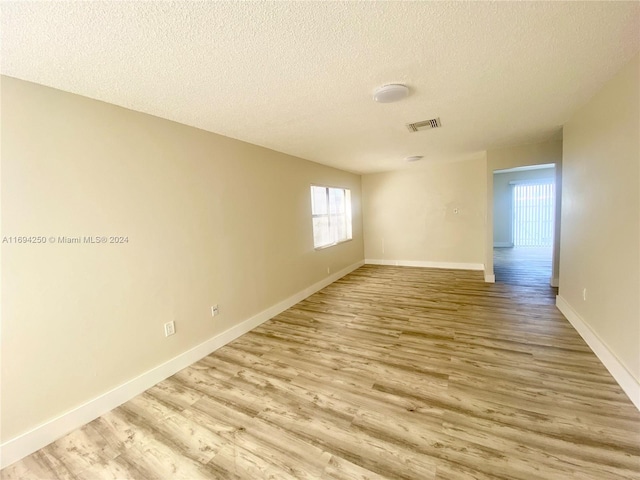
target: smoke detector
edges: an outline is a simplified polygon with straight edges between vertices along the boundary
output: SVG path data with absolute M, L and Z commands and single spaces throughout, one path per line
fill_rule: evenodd
M 405 158 L 405 161 L 409 162 L 413 162 L 421 160 L 424 157 L 420 155 L 416 155 L 414 156 L 409 156 Z
M 409 92 L 409 88 L 405 85 L 401 84 L 389 84 L 378 88 L 374 91 L 373 100 L 379 103 L 389 103 L 398 101 L 408 96 Z

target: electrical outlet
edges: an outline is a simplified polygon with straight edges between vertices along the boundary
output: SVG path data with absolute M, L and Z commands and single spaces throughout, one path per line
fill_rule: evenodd
M 587 290 L 585 287 L 583 290 L 583 301 L 586 301 L 587 299 Z
M 218 305 L 214 305 L 212 306 L 211 307 L 211 314 L 213 318 L 219 314 L 219 307 Z
M 327 274 L 330 274 L 330 267 L 327 267 Z
M 164 326 L 165 337 L 167 337 L 175 334 L 175 325 L 174 321 L 172 321 L 165 323 Z

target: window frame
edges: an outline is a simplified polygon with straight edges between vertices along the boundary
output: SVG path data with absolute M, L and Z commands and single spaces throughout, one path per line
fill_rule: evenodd
M 312 226 L 314 250 L 322 250 L 337 245 L 348 242 L 353 240 L 352 210 L 351 201 L 351 189 L 346 187 L 317 184 L 310 184 L 311 210 Z M 339 215 L 344 215 L 346 218 L 345 224 L 346 228 L 346 238 L 342 239 L 336 239 L 332 242 L 318 246 L 316 246 L 315 239 L 316 230 L 315 225 L 315 219 L 320 218 L 327 218 L 328 228 L 330 236 L 332 232 L 331 223 L 332 215 L 335 219 L 339 214 L 331 214 L 330 190 L 342 190 L 344 197 L 344 212 Z M 325 189 L 327 213 L 314 213 L 314 188 L 320 188 Z

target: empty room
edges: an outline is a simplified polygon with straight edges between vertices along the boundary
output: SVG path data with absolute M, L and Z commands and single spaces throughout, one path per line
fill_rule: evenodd
M 4 1 L 0 3 L 1 308 L 0 331 L 0 479 L 246 479 L 585 480 L 640 479 L 640 2 L 324 2 Z

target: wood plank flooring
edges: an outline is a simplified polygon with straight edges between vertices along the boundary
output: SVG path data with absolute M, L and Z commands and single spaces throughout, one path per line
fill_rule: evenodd
M 519 285 L 535 287 L 549 287 L 552 274 L 552 247 L 500 247 L 494 249 L 494 271 L 497 282 L 508 283 L 514 285 Z
M 564 479 L 601 480 L 640 479 L 640 413 L 554 305 L 553 289 L 484 283 L 481 272 L 475 272 L 367 265 L 320 291 L 270 321 L 93 422 L 0 472 L 3 479 L 415 479 L 423 480 L 504 479 Z

